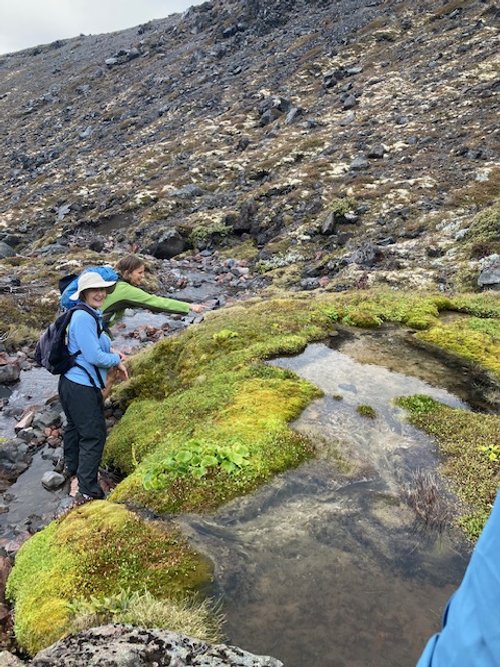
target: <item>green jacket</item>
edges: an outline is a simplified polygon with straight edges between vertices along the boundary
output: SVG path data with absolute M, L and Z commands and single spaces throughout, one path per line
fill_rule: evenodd
M 142 308 L 150 310 L 154 312 L 171 312 L 183 314 L 189 313 L 190 309 L 190 304 L 181 301 L 164 297 L 153 295 L 139 288 L 134 286 L 123 280 L 119 279 L 113 291 L 107 295 L 102 307 L 105 323 L 111 324 L 117 321 L 123 314 L 124 308 Z

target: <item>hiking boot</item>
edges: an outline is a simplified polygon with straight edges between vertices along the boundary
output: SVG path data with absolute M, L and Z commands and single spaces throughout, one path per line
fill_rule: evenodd
M 97 499 L 92 496 L 78 492 L 77 492 L 75 496 L 72 504 L 71 507 L 77 507 Z

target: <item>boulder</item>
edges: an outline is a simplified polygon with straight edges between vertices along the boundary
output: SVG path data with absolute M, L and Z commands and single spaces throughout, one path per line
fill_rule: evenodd
M 478 285 L 483 288 L 487 288 L 496 290 L 500 290 L 500 257 L 497 253 L 483 259 L 481 263 L 482 268 L 478 280 Z
M 97 627 L 67 637 L 38 653 L 29 664 L 33 667 L 82 667 L 82 665 L 99 665 L 103 667 L 145 667 L 155 665 L 159 667 L 188 667 L 253 667 L 283 667 L 283 663 L 271 657 L 254 655 L 236 647 L 222 644 L 213 645 L 166 630 L 153 630 L 123 625 L 116 624 Z
M 179 233 L 175 230 L 170 230 L 164 234 L 161 238 L 154 242 L 147 248 L 147 252 L 158 259 L 169 259 L 178 255 L 184 251 L 186 247 L 185 241 Z
M 10 257 L 16 255 L 16 253 L 12 247 L 6 243 L 2 241 L 0 241 L 0 258 Z

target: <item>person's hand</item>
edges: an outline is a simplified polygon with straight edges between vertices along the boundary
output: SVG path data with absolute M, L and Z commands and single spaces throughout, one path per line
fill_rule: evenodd
M 128 375 L 128 371 L 122 360 L 118 366 L 116 366 L 117 371 L 119 372 L 124 380 L 127 380 L 129 376 Z
M 205 309 L 205 307 L 201 304 L 191 304 L 190 306 L 190 310 L 193 312 L 198 313 L 198 314 L 203 312 Z

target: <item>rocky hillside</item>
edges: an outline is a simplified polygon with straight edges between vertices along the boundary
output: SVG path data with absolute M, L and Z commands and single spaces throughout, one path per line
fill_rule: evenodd
M 489 0 L 440 1 L 376 0 L 211 0 L 184 13 L 119 32 L 60 41 L 0 57 L 0 130 L 3 160 L 0 176 L 0 251 L 38 258 L 59 253 L 69 256 L 81 246 L 101 252 L 133 246 L 162 260 L 192 249 L 220 249 L 247 262 L 269 282 L 292 288 L 338 290 L 382 284 L 401 287 L 447 290 L 496 287 L 500 281 L 497 196 L 499 168 L 494 156 L 497 121 L 495 54 L 498 50 L 495 5 Z

